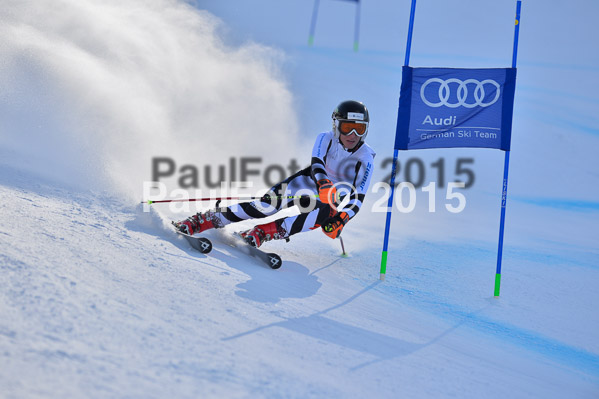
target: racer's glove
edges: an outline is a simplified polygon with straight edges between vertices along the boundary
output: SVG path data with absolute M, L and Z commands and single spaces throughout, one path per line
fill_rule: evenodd
M 334 239 L 339 237 L 344 226 L 349 220 L 349 216 L 344 212 L 339 212 L 333 216 L 326 219 L 321 227 L 324 233 L 328 236 Z
M 320 201 L 327 204 L 334 204 L 338 200 L 337 196 L 337 192 L 332 182 L 328 179 L 320 179 L 317 183 Z

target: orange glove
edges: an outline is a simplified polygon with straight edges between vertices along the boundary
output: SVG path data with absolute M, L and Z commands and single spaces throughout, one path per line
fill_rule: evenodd
M 336 189 L 333 184 L 329 179 L 322 179 L 317 182 L 319 193 L 319 198 L 321 202 L 329 204 L 334 204 L 337 200 L 337 194 Z
M 349 218 L 346 212 L 340 212 L 331 217 L 326 219 L 321 227 L 324 233 L 328 236 L 334 239 L 339 237 L 344 226 L 348 222 Z

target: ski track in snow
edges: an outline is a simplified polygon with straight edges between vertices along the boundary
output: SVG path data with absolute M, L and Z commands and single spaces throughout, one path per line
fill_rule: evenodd
M 390 273 L 385 283 L 377 280 L 378 247 L 351 253 L 352 235 L 346 237 L 350 258 L 339 258 L 337 245 L 315 232 L 294 239 L 292 244 L 268 243 L 284 258 L 284 267 L 276 272 L 229 246 L 220 232 L 212 235 L 215 248 L 208 257 L 196 252 L 169 230 L 168 221 L 155 211 L 144 213 L 141 206 L 127 205 L 106 194 L 78 191 L 37 180 L 33 176 L 3 165 L 0 182 L 1 297 L 0 320 L 0 384 L 6 397 L 44 396 L 59 397 L 373 397 L 565 397 L 594 397 L 599 385 L 599 359 L 593 337 L 598 318 L 592 315 L 588 325 L 561 329 L 560 321 L 550 320 L 536 329 L 526 323 L 526 315 L 544 311 L 532 292 L 511 291 L 507 282 L 502 299 L 491 298 L 486 289 L 474 289 L 489 273 L 460 272 L 460 267 L 477 260 L 492 261 L 492 249 L 472 249 L 452 258 L 454 246 L 421 241 L 392 259 L 389 270 L 402 269 L 398 274 Z M 552 310 L 560 316 L 576 298 L 559 297 L 562 307 Z M 532 276 L 512 270 L 514 287 Z M 589 349 L 578 346 L 577 334 L 582 335 Z M 586 268 L 590 276 L 596 277 L 597 269 Z M 532 259 L 521 262 L 534 268 Z

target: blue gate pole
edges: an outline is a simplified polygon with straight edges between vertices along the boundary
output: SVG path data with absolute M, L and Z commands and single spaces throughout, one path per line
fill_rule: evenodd
M 502 189 L 502 197 L 499 236 L 498 250 L 496 274 L 495 279 L 494 296 L 496 297 L 500 296 L 501 268 L 504 236 L 505 218 L 507 198 L 508 176 L 509 168 L 509 159 L 510 151 L 505 151 L 503 184 Z M 521 0 L 518 0 L 517 3 L 514 40 L 513 51 L 512 68 L 516 68 L 517 54 L 520 20 Z
M 394 149 L 394 153 L 392 166 L 392 170 L 390 182 L 390 194 L 387 207 L 387 211 L 385 231 L 380 272 L 380 280 L 385 280 L 388 252 L 388 244 L 390 231 L 390 227 L 394 195 L 395 187 L 396 167 L 398 159 L 398 149 Z M 410 57 L 412 37 L 416 4 L 416 0 L 412 0 L 411 6 L 409 26 L 405 58 L 404 65 L 408 67 Z
M 411 50 L 412 37 L 415 13 L 416 4 L 416 0 L 412 0 L 411 6 L 410 17 L 408 34 L 404 64 L 405 66 L 409 66 L 409 62 Z
M 386 269 L 388 252 L 388 244 L 390 231 L 390 227 L 394 194 L 395 181 L 397 165 L 398 155 L 398 150 L 394 148 L 394 154 L 393 159 L 391 176 L 390 183 L 390 194 L 387 206 L 386 224 L 385 229 L 383 248 L 381 261 L 380 276 L 380 280 L 384 281 L 386 273 Z
M 353 48 L 355 52 L 357 52 L 359 47 L 360 22 L 361 6 L 361 4 L 359 0 L 357 2 L 357 4 L 355 21 L 354 38 L 354 44 Z
M 309 36 L 308 45 L 311 46 L 313 45 L 317 18 L 320 0 L 315 0 L 314 5 L 311 22 Z

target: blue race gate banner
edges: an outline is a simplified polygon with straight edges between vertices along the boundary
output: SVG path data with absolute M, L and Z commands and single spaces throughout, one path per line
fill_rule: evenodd
M 414 68 L 403 65 L 395 149 L 403 150 L 416 149 L 466 147 L 494 148 L 509 151 L 510 147 L 516 75 L 516 68 L 470 69 L 448 68 Z

